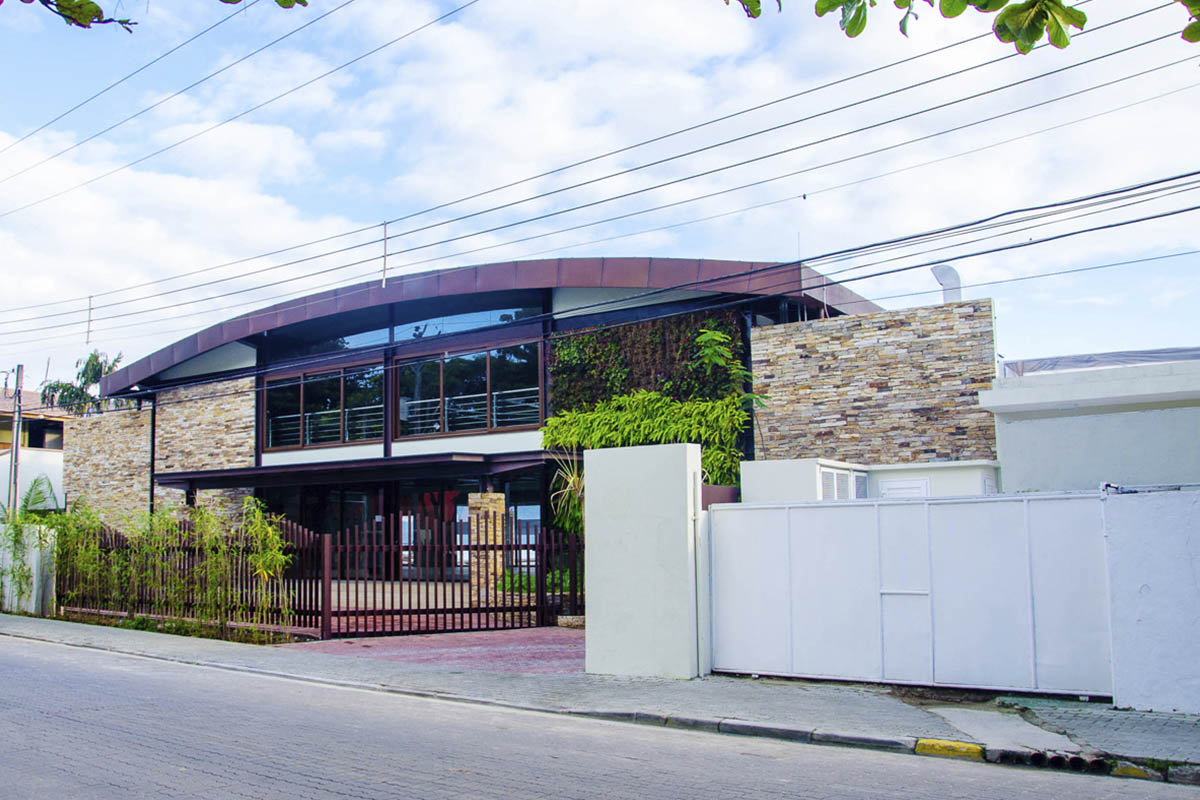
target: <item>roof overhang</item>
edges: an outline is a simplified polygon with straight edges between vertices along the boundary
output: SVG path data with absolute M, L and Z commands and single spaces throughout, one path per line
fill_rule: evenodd
M 156 473 L 154 482 L 163 487 L 184 490 L 243 488 L 257 488 L 398 480 L 417 477 L 448 478 L 500 474 L 539 466 L 554 459 L 554 453 L 539 450 L 498 454 L 456 453 L 427 454 L 346 461 L 308 463 L 182 472 Z
M 101 378 L 100 394 L 111 397 L 217 347 L 274 329 L 335 314 L 392 303 L 498 291 L 566 288 L 681 289 L 740 295 L 806 297 L 842 313 L 862 313 L 881 309 L 877 305 L 803 265 L 788 263 L 645 257 L 641 258 L 568 258 L 496 263 L 404 275 L 342 287 L 266 307 L 217 324 L 178 341 Z

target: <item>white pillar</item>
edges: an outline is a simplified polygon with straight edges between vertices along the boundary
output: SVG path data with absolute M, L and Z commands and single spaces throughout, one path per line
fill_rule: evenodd
M 587 619 L 586 630 L 586 672 L 617 675 L 692 678 L 709 671 L 708 634 L 707 587 L 707 546 L 700 527 L 701 451 L 697 444 L 676 444 L 586 451 L 584 455 Z

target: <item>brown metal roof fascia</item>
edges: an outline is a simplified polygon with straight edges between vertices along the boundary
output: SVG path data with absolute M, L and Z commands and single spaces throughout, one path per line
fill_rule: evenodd
M 373 280 L 290 300 L 213 325 L 116 371 L 101 379 L 100 389 L 103 397 L 124 391 L 158 373 L 203 352 L 250 335 L 338 313 L 398 302 L 504 290 L 570 288 L 668 289 L 691 281 L 720 278 L 774 265 L 769 262 L 757 262 L 667 258 L 566 258 L 515 262 L 500 262 L 400 276 L 388 279 L 385 287 Z M 742 275 L 712 284 L 684 288 L 720 293 L 779 295 L 799 295 L 800 286 L 780 285 L 796 269 L 787 268 L 756 277 Z M 824 301 L 831 307 L 848 314 L 876 310 L 880 307 L 833 283 L 824 292 Z M 821 300 L 821 292 L 811 293 L 806 287 L 823 283 L 825 278 L 804 267 L 804 293 Z
M 447 476 L 492 474 L 541 465 L 550 457 L 542 451 L 529 451 L 494 455 L 456 452 L 346 461 L 321 462 L 227 469 L 161 473 L 154 475 L 159 486 L 182 489 L 206 489 L 325 484 L 367 480 L 392 480 L 407 477 L 409 472 L 417 476 L 443 475 Z

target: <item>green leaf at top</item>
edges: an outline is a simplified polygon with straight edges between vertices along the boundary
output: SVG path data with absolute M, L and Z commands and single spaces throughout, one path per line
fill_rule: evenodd
M 868 10 L 866 0 L 850 0 L 843 7 L 843 13 L 841 25 L 847 36 L 853 38 L 861 34 L 865 28 L 867 21 L 867 14 Z
M 965 11 L 968 5 L 967 0 L 939 0 L 939 10 L 943 17 L 952 18 L 959 16 Z
M 815 8 L 817 16 L 822 16 L 844 5 L 848 0 L 816 0 L 816 4 Z
M 1049 35 L 1049 41 L 1055 47 L 1060 49 L 1065 48 L 1070 44 L 1070 39 L 1068 34 L 1054 14 L 1049 14 L 1046 21 L 1046 29 Z
M 1189 24 L 1184 30 L 1182 34 L 1182 38 L 1190 42 L 1195 43 L 1200 42 L 1200 19 Z

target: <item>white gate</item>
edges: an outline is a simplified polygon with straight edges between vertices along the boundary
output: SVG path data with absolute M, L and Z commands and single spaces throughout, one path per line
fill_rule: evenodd
M 1082 694 L 1112 695 L 1111 648 L 1103 510 L 1100 493 L 772 505 L 719 505 L 711 507 L 713 669 L 731 672 Z

